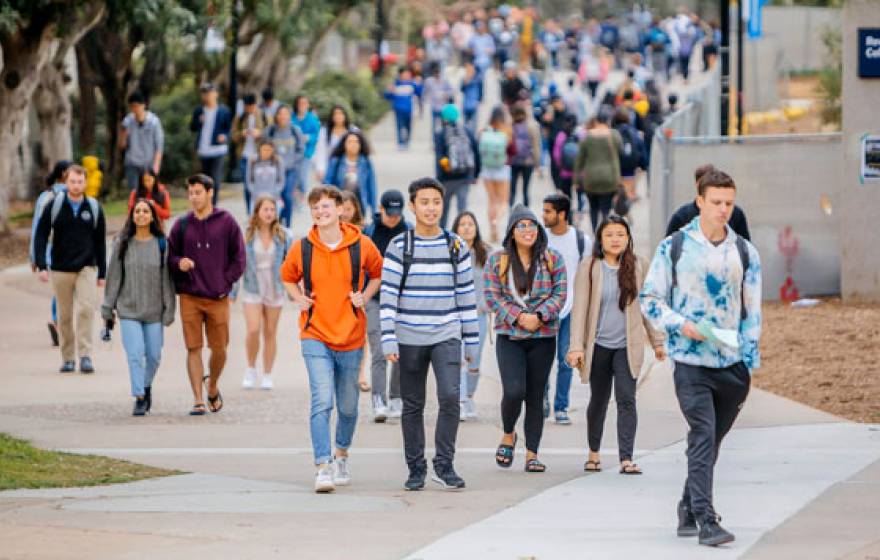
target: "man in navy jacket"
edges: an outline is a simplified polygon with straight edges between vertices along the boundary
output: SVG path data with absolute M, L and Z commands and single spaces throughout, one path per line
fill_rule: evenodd
M 214 186 L 213 193 L 213 205 L 217 204 L 223 174 L 225 159 L 228 152 L 228 144 L 232 121 L 232 114 L 229 108 L 217 102 L 218 94 L 214 85 L 210 83 L 204 83 L 200 88 L 202 105 L 194 110 L 190 124 L 190 130 L 196 134 L 196 149 L 201 165 L 201 171 L 213 179 Z

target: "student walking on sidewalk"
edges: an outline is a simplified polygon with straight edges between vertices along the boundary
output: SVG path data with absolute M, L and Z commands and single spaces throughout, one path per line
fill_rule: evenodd
M 280 105 L 277 110 L 274 117 L 274 123 L 268 127 L 265 137 L 273 142 L 277 156 L 281 158 L 284 165 L 285 178 L 281 196 L 283 206 L 280 215 L 281 224 L 285 227 L 290 227 L 294 206 L 294 198 L 300 176 L 300 169 L 303 164 L 306 142 L 302 131 L 291 121 L 292 109 L 287 105 Z
M 388 418 L 399 418 L 402 413 L 402 402 L 400 396 L 400 367 L 398 362 L 391 363 L 390 380 L 388 373 L 388 363 L 382 350 L 382 331 L 380 311 L 380 297 L 379 292 L 366 302 L 366 311 L 368 324 L 367 331 L 370 348 L 372 397 L 374 417 L 375 422 L 382 423 Z M 392 189 L 383 193 L 380 202 L 380 209 L 364 232 L 375 244 L 380 255 L 384 254 L 391 240 L 412 227 L 403 218 L 405 199 L 400 191 Z
M 600 224 L 591 257 L 579 264 L 577 277 L 571 285 L 575 300 L 571 313 L 571 337 L 566 359 L 570 367 L 579 367 L 582 383 L 589 383 L 591 388 L 587 416 L 589 455 L 584 468 L 585 472 L 597 472 L 601 470 L 599 453 L 607 409 L 613 385 L 617 407 L 618 448 L 621 474 L 638 475 L 643 471 L 632 461 L 637 423 L 636 388 L 644 357 L 644 347 L 649 340 L 658 361 L 665 359 L 664 334 L 655 330 L 641 314 L 637 298 L 647 271 L 647 263 L 635 255 L 629 224 L 621 217 L 613 215 Z
M 270 390 L 274 387 L 272 372 L 277 350 L 277 329 L 285 298 L 285 290 L 280 274 L 280 269 L 292 243 L 291 232 L 281 227 L 278 216 L 278 198 L 264 195 L 257 198 L 254 204 L 254 211 L 249 221 L 245 234 L 246 267 L 241 281 L 235 285 L 230 296 L 233 301 L 240 299 L 243 305 L 247 331 L 245 343 L 247 366 L 242 384 L 244 389 L 253 389 L 259 383 L 261 389 Z M 261 335 L 263 340 L 262 369 L 258 372 L 256 365 Z
M 107 275 L 107 285 L 101 314 L 111 327 L 115 317 L 119 319 L 122 341 L 126 352 L 129 369 L 132 395 L 135 399 L 132 416 L 142 416 L 151 410 L 153 382 L 160 363 L 164 328 L 173 323 L 175 314 L 175 295 L 168 260 L 167 242 L 155 205 L 142 197 L 136 201 L 130 212 L 126 223 L 112 250 Z
M 213 180 L 205 174 L 197 174 L 188 178 L 188 196 L 193 210 L 176 221 L 169 235 L 169 268 L 173 271 L 177 293 L 180 294 L 180 314 L 187 354 L 187 368 L 194 399 L 190 415 L 198 416 L 207 414 L 203 390 L 206 384 L 208 403 L 212 412 L 219 412 L 224 406 L 218 383 L 226 361 L 229 336 L 230 301 L 227 297 L 245 269 L 245 249 L 241 231 L 233 216 L 225 210 L 214 207 L 212 203 L 214 188 Z M 210 349 L 209 375 L 205 375 L 202 354 L 205 338 Z
M 420 178 L 409 185 L 410 204 L 416 217 L 416 228 L 394 238 L 387 248 L 382 273 L 381 308 L 383 350 L 388 361 L 400 363 L 400 379 L 403 402 L 402 429 L 409 476 L 405 484 L 406 490 L 421 490 L 425 486 L 426 474 L 424 416 L 427 374 L 430 365 L 435 373 L 439 411 L 435 434 L 435 453 L 432 479 L 444 489 L 463 489 L 466 483 L 454 470 L 455 445 L 460 415 L 460 364 L 463 344 L 466 362 L 475 363 L 479 345 L 479 333 L 470 250 L 461 238 L 440 228 L 444 190 L 441 184 L 433 178 Z
M 525 401 L 526 472 L 544 472 L 547 467 L 537 459 L 544 423 L 543 398 L 555 354 L 556 338 L 559 327 L 559 315 L 565 303 L 567 284 L 564 258 L 555 250 L 549 248 L 546 234 L 534 213 L 518 204 L 511 213 L 502 249 L 490 256 L 485 273 L 485 285 L 487 302 L 495 317 L 497 340 L 496 352 L 503 391 L 501 406 L 503 437 L 496 454 L 496 462 L 502 469 L 512 466 L 517 438 L 515 427 Z
M 736 191 L 735 182 L 725 173 L 712 169 L 700 179 L 697 199 L 700 215 L 685 227 L 666 239 L 658 246 L 640 295 L 641 309 L 653 326 L 669 334 L 668 353 L 675 363 L 674 376 L 676 394 L 689 428 L 687 442 L 688 472 L 683 495 L 678 507 L 679 536 L 699 536 L 699 544 L 716 546 L 734 540 L 734 535 L 721 527 L 713 505 L 714 468 L 722 440 L 731 428 L 748 395 L 752 371 L 760 366 L 759 342 L 761 331 L 761 267 L 759 254 L 752 244 L 736 234 L 728 224 L 734 206 Z
M 171 217 L 171 204 L 170 195 L 165 187 L 159 183 L 158 176 L 150 169 L 146 169 L 141 172 L 137 188 L 130 192 L 128 204 L 128 212 L 130 213 L 138 199 L 146 199 L 155 209 L 157 218 L 163 223 Z
M 314 224 L 307 237 L 293 243 L 282 266 L 281 277 L 289 294 L 301 309 L 299 321 L 302 352 L 308 372 L 311 395 L 310 431 L 316 468 L 315 491 L 320 493 L 333 492 L 336 487 L 350 484 L 349 452 L 357 423 L 359 393 L 358 376 L 366 337 L 367 323 L 363 305 L 379 290 L 383 259 L 373 244 L 356 226 L 340 222 L 342 195 L 337 188 L 325 185 L 313 188 L 307 198 Z M 337 414 L 334 454 L 331 447 L 330 418 L 335 403 Z
M 92 322 L 97 303 L 97 287 L 104 287 L 106 268 L 106 230 L 104 213 L 98 201 L 85 195 L 86 170 L 78 165 L 70 165 L 65 174 L 67 190 L 56 194 L 51 202 L 47 202 L 40 217 L 34 241 L 34 256 L 40 281 L 45 283 L 51 280 L 54 294 L 57 299 L 61 341 L 62 364 L 59 373 L 75 372 L 75 360 L 77 351 L 80 359 L 80 372 L 86 374 L 95 373 L 91 358 L 92 342 Z M 51 266 L 47 261 L 47 246 L 51 237 Z M 76 331 L 74 331 L 74 305 L 76 309 Z
M 201 166 L 201 173 L 210 177 L 213 182 L 212 197 L 212 205 L 216 206 L 218 199 L 225 168 L 225 159 L 228 152 L 228 145 L 232 122 L 232 113 L 226 106 L 218 103 L 218 93 L 215 86 L 210 83 L 205 83 L 200 88 L 202 104 L 194 110 L 190 123 L 190 131 L 196 134 L 196 150 Z

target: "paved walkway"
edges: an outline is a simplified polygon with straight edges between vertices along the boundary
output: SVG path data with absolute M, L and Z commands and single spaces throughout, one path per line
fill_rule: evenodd
M 643 477 L 621 477 L 612 469 L 597 475 L 583 475 L 587 386 L 573 386 L 574 425 L 546 427 L 541 456 L 550 468 L 543 476 L 522 473 L 520 447 L 515 468 L 503 472 L 493 465 L 494 447 L 500 436 L 500 384 L 491 344 L 486 349 L 483 377 L 476 398 L 481 419 L 460 426 L 457 468 L 469 485 L 464 493 L 404 493 L 401 488 L 405 476 L 399 424 L 373 425 L 365 397 L 351 458 L 355 484 L 330 496 L 314 495 L 308 427 L 308 385 L 297 339 L 293 307 L 283 313 L 274 392 L 243 391 L 238 383 L 244 368 L 243 319 L 238 306 L 233 312 L 229 361 L 221 384 L 226 402 L 223 413 L 202 418 L 187 417 L 190 399 L 181 333 L 177 323 L 167 330 L 163 364 L 156 382 L 154 412 L 146 418 L 131 418 L 127 370 L 120 342 L 95 349 L 96 376 L 57 375 L 58 354 L 47 347 L 44 324 L 48 309 L 48 290 L 23 269 L 0 272 L 0 317 L 0 430 L 33 440 L 37 445 L 83 453 L 98 453 L 191 473 L 123 485 L 83 489 L 13 491 L 0 493 L 0 558 L 291 558 L 581 558 L 705 558 L 710 552 L 674 537 L 674 507 L 685 469 L 681 443 L 686 429 L 675 401 L 668 364 L 656 364 L 640 390 L 637 459 L 647 472 Z M 753 558 L 876 558 L 880 553 L 880 434 L 876 427 L 857 425 L 755 389 L 719 460 L 717 505 L 739 540 L 714 556 Z M 398 153 L 393 140 L 393 124 L 388 118 L 371 132 L 380 187 L 404 189 L 411 179 L 432 172 L 427 118 L 417 122 L 412 150 Z M 605 436 L 604 464 L 615 465 L 615 420 L 610 413 Z M 485 226 L 485 192 L 474 186 L 470 202 Z M 646 211 L 640 205 L 633 210 L 637 237 L 647 227 Z M 539 178 L 532 190 L 535 210 L 550 186 Z M 298 235 L 308 228 L 308 215 L 299 212 L 293 228 Z M 233 199 L 224 203 L 242 217 L 241 201 Z M 429 426 L 437 409 L 430 405 Z

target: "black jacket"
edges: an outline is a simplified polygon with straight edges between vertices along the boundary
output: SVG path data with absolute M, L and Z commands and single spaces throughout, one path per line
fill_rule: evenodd
M 53 227 L 51 220 L 52 202 L 48 203 L 40 217 L 34 241 L 36 266 L 40 271 L 48 268 L 45 257 L 47 245 L 52 231 L 51 270 L 61 272 L 78 272 L 87 266 L 96 266 L 98 270 L 98 279 L 104 279 L 106 274 L 106 227 L 104 213 L 100 206 L 96 226 L 93 221 L 90 205 L 84 197 L 78 212 L 75 216 L 72 208 L 65 194 L 56 195 L 66 197 Z
M 674 214 L 668 223 L 666 234 L 667 237 L 671 235 L 689 223 L 699 215 L 699 209 L 695 201 L 682 205 Z M 750 236 L 746 216 L 739 206 L 735 206 L 729 222 L 729 224 L 736 234 L 750 241 Z
M 373 242 L 379 252 L 383 257 L 388 245 L 393 238 L 411 228 L 410 224 L 405 221 L 402 217 L 397 226 L 390 228 L 384 225 L 380 213 L 375 213 L 373 219 L 372 223 L 365 228 L 364 235 L 368 236 Z M 378 291 L 372 299 L 379 301 L 379 292 Z

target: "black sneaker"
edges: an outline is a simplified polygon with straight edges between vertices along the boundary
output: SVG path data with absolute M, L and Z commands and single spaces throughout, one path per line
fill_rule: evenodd
M 59 335 L 56 324 L 53 322 L 48 322 L 47 325 L 49 331 L 52 347 L 59 347 Z
M 146 398 L 136 398 L 134 404 L 132 415 L 135 416 L 144 416 L 147 411 Z
M 69 361 L 64 361 L 62 365 L 59 369 L 59 373 L 70 373 L 75 371 L 75 362 L 71 360 Z
M 677 513 L 678 515 L 678 522 L 677 535 L 680 537 L 692 537 L 697 536 L 699 532 L 695 518 L 689 504 L 682 500 L 678 503 Z
M 717 546 L 729 543 L 735 540 L 735 536 L 719 525 L 720 518 L 709 518 L 700 525 L 699 532 L 699 544 L 709 546 Z
M 424 466 L 411 468 L 410 471 L 409 476 L 404 485 L 405 489 L 409 491 L 419 491 L 425 488 L 426 474 L 426 468 Z
M 459 490 L 465 488 L 465 481 L 460 477 L 457 474 L 451 466 L 435 466 L 432 473 L 432 480 L 438 484 L 443 490 Z
M 91 374 L 95 372 L 95 370 L 91 360 L 89 357 L 82 357 L 80 360 L 80 372 L 84 374 Z
M 148 412 L 150 411 L 152 402 L 151 397 L 151 387 L 146 385 L 145 390 L 144 398 L 145 404 L 145 411 Z

